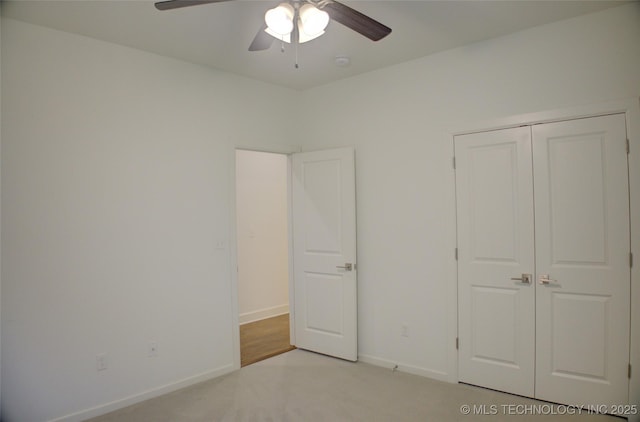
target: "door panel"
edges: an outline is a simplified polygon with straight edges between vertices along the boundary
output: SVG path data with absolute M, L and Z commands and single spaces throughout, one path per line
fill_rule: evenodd
M 629 360 L 630 271 L 629 262 L 630 240 L 628 182 L 625 119 L 623 114 L 533 126 L 533 141 L 535 188 L 536 264 L 538 276 L 547 275 L 551 281 L 537 285 L 536 345 L 536 398 L 570 404 L 601 403 L 628 403 L 627 367 Z
M 341 254 L 341 221 L 342 201 L 340 189 L 341 169 L 341 163 L 339 159 L 329 159 L 318 161 L 305 161 L 301 163 L 302 169 L 302 180 L 305 193 L 304 198 L 304 213 L 306 233 L 304 248 L 309 253 L 313 253 L 317 256 L 322 254 L 335 256 Z
M 517 359 L 516 348 L 518 331 L 513 323 L 518 317 L 517 310 L 518 296 L 518 290 L 514 288 L 501 288 L 478 286 L 472 286 L 471 315 L 472 324 L 471 353 L 475 361 L 517 368 Z
M 355 264 L 356 252 L 354 150 L 350 148 L 294 154 L 292 187 L 295 312 L 295 339 L 297 347 L 353 361 L 357 360 L 357 290 Z M 345 268 L 347 263 L 352 264 L 351 270 Z
M 534 391 L 534 335 L 534 286 L 514 279 L 524 274 L 533 274 L 534 262 L 533 194 L 530 132 L 529 128 L 516 128 L 506 130 L 459 136 L 455 138 L 458 237 L 459 317 L 459 377 L 461 381 L 518 394 L 532 396 Z
M 580 377 L 597 381 L 606 381 L 606 349 L 599 347 L 586 351 L 582 348 L 589 345 L 584 340 L 592 338 L 592 343 L 600 345 L 607 343 L 607 327 L 609 318 L 610 296 L 577 294 L 571 293 L 552 292 L 550 313 L 553 317 L 551 341 L 554 345 L 553 356 L 553 371 L 557 374 L 562 374 L 569 377 Z M 581 321 L 577 325 L 576 321 Z
M 306 329 L 310 331 L 314 331 L 319 334 L 325 334 L 342 335 L 344 331 L 342 318 L 343 312 L 342 277 L 338 275 L 318 274 L 309 272 L 305 272 L 305 277 L 306 307 Z M 334 305 L 331 307 L 326 306 L 327 302 Z

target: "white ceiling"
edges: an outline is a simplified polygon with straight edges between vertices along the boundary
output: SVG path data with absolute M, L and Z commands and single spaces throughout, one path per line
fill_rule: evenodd
M 4 16 L 164 55 L 295 89 L 304 89 L 460 46 L 518 31 L 523 29 L 620 5 L 627 1 L 564 0 L 458 1 L 345 0 L 341 2 L 391 27 L 393 32 L 383 40 L 374 42 L 335 22 L 330 22 L 326 35 L 298 47 L 299 69 L 294 68 L 295 58 L 294 49 L 288 44 L 282 54 L 280 44 L 277 40 L 268 51 L 249 52 L 248 47 L 263 21 L 264 11 L 278 4 L 278 0 L 238 0 L 165 11 L 157 11 L 150 0 L 113 0 L 103 1 L 77 0 L 69 1 L 47 0 L 6 0 L 1 3 Z M 335 56 L 350 56 L 352 65 L 343 68 L 335 65 Z

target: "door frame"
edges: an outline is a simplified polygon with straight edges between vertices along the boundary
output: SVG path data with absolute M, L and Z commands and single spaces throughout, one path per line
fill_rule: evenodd
M 627 132 L 630 148 L 628 159 L 630 205 L 631 247 L 635 262 L 631 269 L 631 291 L 630 296 L 631 310 L 630 358 L 633 369 L 629 383 L 629 403 L 640 406 L 640 98 L 631 98 L 593 104 L 568 107 L 518 115 L 514 115 L 496 119 L 462 123 L 449 130 L 451 150 L 453 154 L 455 136 L 473 133 L 483 132 L 516 127 L 524 125 L 531 125 L 598 116 L 610 114 L 625 114 Z M 450 311 L 450 318 L 455 322 L 457 339 L 458 315 L 457 288 L 457 261 L 455 267 L 456 288 L 451 290 L 452 296 L 448 302 L 455 304 Z M 451 373 L 455 375 L 455 379 L 459 381 L 458 366 L 458 353 L 455 349 L 455 358 L 450 367 Z M 640 414 L 629 416 L 629 421 L 640 422 Z M 457 222 L 453 239 L 457 247 Z M 454 212 L 458 208 L 454 202 Z
M 239 327 L 238 266 L 237 248 L 238 242 L 237 238 L 236 167 L 236 152 L 240 150 L 287 155 L 287 212 L 288 266 L 289 304 L 289 337 L 291 345 L 296 345 L 295 301 L 294 244 L 293 221 L 293 154 L 305 152 L 301 148 L 288 145 L 270 145 L 238 144 L 233 146 L 230 153 L 229 180 L 230 219 L 229 230 L 229 240 L 228 244 L 230 269 L 231 320 L 233 367 L 233 371 L 241 368 L 240 331 Z
M 231 306 L 231 321 L 233 364 L 234 371 L 241 368 L 240 354 L 240 346 L 238 280 L 237 234 L 236 183 L 236 150 L 242 150 L 287 155 L 287 204 L 288 272 L 290 331 L 290 344 L 295 345 L 295 317 L 293 271 L 293 243 L 292 220 L 292 177 L 291 173 L 292 165 L 292 154 L 301 152 L 301 148 L 289 145 L 267 144 L 251 144 L 244 143 L 233 145 L 229 154 L 229 194 L 230 216 L 228 249 L 229 253 L 229 263 Z

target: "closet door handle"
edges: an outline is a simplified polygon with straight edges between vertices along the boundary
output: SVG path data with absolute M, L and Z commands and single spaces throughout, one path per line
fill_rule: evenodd
M 520 278 L 511 278 L 511 280 L 518 281 L 519 281 L 525 284 L 531 284 L 531 280 L 532 276 L 531 274 L 526 274 L 524 272 Z
M 550 279 L 548 274 L 546 275 L 540 275 L 539 279 L 539 283 L 543 285 L 547 285 L 551 283 L 556 283 L 557 281 L 558 280 Z
M 343 266 L 336 266 L 337 269 L 343 269 L 347 271 L 352 271 L 353 269 L 353 264 L 351 263 L 345 263 L 345 265 Z

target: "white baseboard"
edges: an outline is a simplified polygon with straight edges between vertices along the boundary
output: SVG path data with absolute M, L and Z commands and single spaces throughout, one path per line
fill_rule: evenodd
M 64 416 L 48 421 L 51 422 L 80 422 L 90 418 L 96 417 L 140 402 L 166 394 L 186 387 L 224 375 L 235 370 L 234 366 L 231 364 L 190 377 L 162 386 L 101 405 Z
M 412 374 L 446 382 L 451 382 L 450 377 L 446 372 L 413 366 L 399 362 L 396 362 L 368 355 L 359 355 L 358 357 L 359 361 L 373 365 L 386 368 L 393 369 L 395 368 L 398 371 Z
M 239 321 L 240 325 L 265 319 L 289 313 L 289 305 L 287 304 L 275 306 L 245 313 L 239 315 Z

